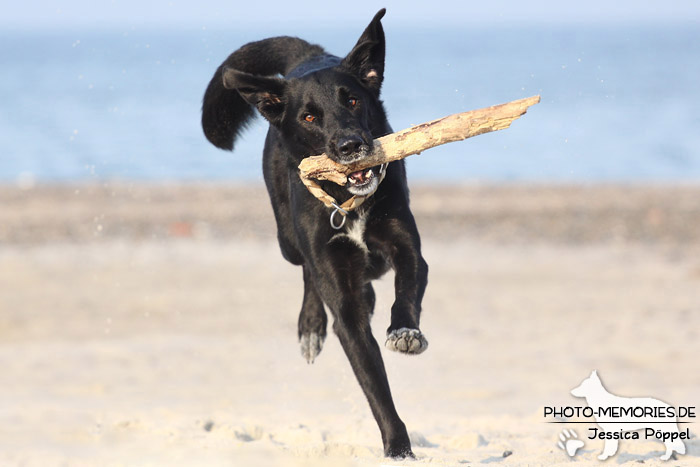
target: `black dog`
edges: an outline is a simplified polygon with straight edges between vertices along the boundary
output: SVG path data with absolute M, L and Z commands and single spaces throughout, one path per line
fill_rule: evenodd
M 346 214 L 328 208 L 311 195 L 299 178 L 297 166 L 307 156 L 325 153 L 339 163 L 347 164 L 360 160 L 372 152 L 373 139 L 392 132 L 379 96 L 384 73 L 385 41 L 381 20 L 386 10 L 381 10 L 375 16 L 349 54 L 343 59 L 328 54 L 320 47 L 292 37 L 277 37 L 247 44 L 230 55 L 216 71 L 204 95 L 202 122 L 205 135 L 216 147 L 232 150 L 237 136 L 257 109 L 270 123 L 263 155 L 263 170 L 277 225 L 279 242 L 284 259 L 303 267 L 304 296 L 298 324 L 302 353 L 311 364 L 319 353 L 326 335 L 327 318 L 324 303 L 333 315 L 333 326 L 367 399 L 382 434 L 385 455 L 393 457 L 413 456 L 407 431 L 395 409 L 379 347 L 371 332 L 370 320 L 376 302 L 371 282 L 393 267 L 395 271 L 395 296 L 386 346 L 395 351 L 416 355 L 426 349 L 428 343 L 419 330 L 421 303 L 427 282 L 428 267 L 421 255 L 419 235 L 409 205 L 409 195 L 403 161 L 353 173 L 346 187 L 323 181 L 320 186 L 340 203 L 355 195 L 366 197 L 364 204 Z

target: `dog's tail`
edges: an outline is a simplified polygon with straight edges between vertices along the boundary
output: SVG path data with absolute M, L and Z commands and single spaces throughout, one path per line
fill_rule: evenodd
M 247 125 L 254 115 L 254 109 L 241 96 L 236 89 L 225 89 L 222 75 L 224 68 L 230 67 L 243 72 L 256 75 L 285 75 L 301 63 L 312 57 L 325 53 L 321 47 L 293 37 L 282 36 L 249 43 L 232 53 L 217 69 L 205 92 L 202 109 L 202 125 L 206 138 L 213 144 L 222 149 L 233 150 L 235 139 Z

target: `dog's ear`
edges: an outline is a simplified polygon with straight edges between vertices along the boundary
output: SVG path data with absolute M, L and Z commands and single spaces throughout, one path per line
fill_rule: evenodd
M 262 116 L 274 125 L 278 125 L 281 121 L 284 115 L 285 107 L 285 93 L 287 85 L 286 81 L 280 78 L 261 76 L 251 74 L 239 71 L 229 67 L 225 67 L 222 74 L 224 87 L 230 90 L 234 89 L 251 105 L 257 108 Z
M 347 69 L 360 78 L 361 81 L 378 95 L 380 90 L 384 75 L 385 49 L 385 38 L 381 20 L 386 13 L 386 9 L 381 9 L 374 17 L 363 33 L 354 47 L 348 55 L 342 60 L 342 65 Z

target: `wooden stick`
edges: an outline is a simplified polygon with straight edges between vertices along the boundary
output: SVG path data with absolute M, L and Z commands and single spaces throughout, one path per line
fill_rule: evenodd
M 345 185 L 349 174 L 359 170 L 398 160 L 436 146 L 465 139 L 485 133 L 508 128 L 512 121 L 525 114 L 529 107 L 540 102 L 540 95 L 535 96 L 481 109 L 455 114 L 415 126 L 374 140 L 374 149 L 372 154 L 362 161 L 348 165 L 337 163 L 324 154 L 305 158 L 299 166 L 301 179 L 329 180 L 341 185 Z

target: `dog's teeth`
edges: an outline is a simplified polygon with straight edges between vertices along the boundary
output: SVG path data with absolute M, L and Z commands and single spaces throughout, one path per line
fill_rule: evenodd
M 373 176 L 373 172 L 372 169 L 369 169 L 366 174 L 367 178 L 369 178 Z
M 348 178 L 348 180 L 351 184 L 355 184 L 357 183 L 355 179 L 353 178 Z

